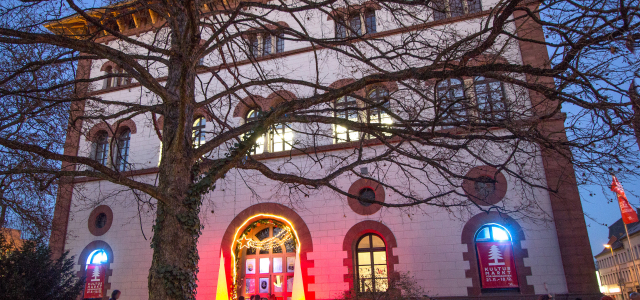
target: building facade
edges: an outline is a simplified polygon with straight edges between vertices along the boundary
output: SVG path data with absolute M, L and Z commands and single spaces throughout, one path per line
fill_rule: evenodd
M 481 298 L 532 299 L 541 294 L 567 295 L 595 300 L 599 294 L 576 182 L 571 164 L 556 152 L 542 150 L 528 165 L 556 194 L 540 188 L 530 195 L 538 201 L 540 213 L 551 217 L 544 224 L 478 209 L 455 215 L 446 209 L 428 207 L 421 211 L 386 208 L 325 191 L 307 195 L 303 202 L 293 201 L 272 181 L 241 171 L 231 171 L 206 198 L 210 203 L 202 214 L 204 228 L 197 247 L 200 256 L 197 295 L 198 299 L 246 299 L 259 294 L 261 298 L 292 299 L 334 299 L 349 291 L 366 292 L 384 292 L 402 274 L 411 274 L 428 296 L 440 299 L 477 299 Z M 88 265 L 101 265 L 105 272 L 104 294 L 118 288 L 127 298 L 144 299 L 148 297 L 147 278 L 153 252 L 149 245 L 154 213 L 151 205 L 140 204 L 137 194 L 112 183 L 94 178 L 76 178 L 61 186 L 55 214 L 55 229 L 64 238 L 52 241 L 52 246 L 69 251 L 78 258 L 78 273 L 85 274 Z M 92 158 L 140 180 L 153 183 L 161 155 L 157 130 L 162 130 L 162 116 L 139 115 L 122 122 L 83 124 L 81 134 L 68 134 L 66 153 Z M 252 54 L 268 63 L 271 58 L 281 66 L 291 66 L 293 76 L 305 77 L 315 54 L 304 45 L 289 42 L 277 35 L 251 34 L 247 37 Z M 485 192 L 489 203 L 478 204 L 486 209 L 507 200 L 516 207 L 523 196 L 518 181 L 488 165 L 477 164 L 465 173 L 472 178 L 489 177 L 496 182 L 488 191 L 471 181 L 462 183 L 463 191 L 469 198 Z M 290 150 L 294 137 L 300 129 L 276 126 L 260 140 L 253 154 L 256 158 L 272 164 L 303 166 L 308 158 Z M 487 18 L 496 1 L 451 1 L 445 13 L 435 13 L 422 28 L 453 27 L 463 31 Z M 390 17 L 390 12 L 372 5 L 356 14 L 349 14 L 346 24 L 362 33 L 393 40 L 404 33 L 387 27 L 382 21 Z M 152 102 L 138 82 L 112 77 L 88 86 L 88 94 L 106 99 Z M 237 125 L 247 122 L 276 103 L 309 91 L 281 91 L 263 93 L 257 108 L 236 101 L 228 109 Z M 381 201 L 395 201 L 395 193 L 374 181 L 345 175 L 338 178 L 338 185 L 348 193 Z M 544 65 L 548 59 L 546 48 L 533 42 L 520 42 L 508 46 L 502 59 L 530 65 Z M 326 129 L 333 133 L 319 145 L 323 153 L 337 153 L 358 147 L 354 143 L 364 138 L 358 133 L 336 126 Z M 485 81 L 481 78 L 453 78 L 434 85 L 435 93 L 461 89 L 474 88 L 477 99 L 481 96 L 481 86 L 496 87 L 509 99 L 510 89 L 501 83 Z M 119 30 L 142 39 L 161 21 L 153 11 L 135 14 L 132 20 L 118 20 Z M 105 60 L 88 60 L 81 63 L 78 73 L 79 78 L 92 78 L 122 72 L 119 66 Z M 343 86 L 352 80 L 339 59 L 327 60 L 322 70 L 325 83 L 333 87 Z M 210 112 L 200 111 L 194 121 L 194 147 L 206 141 L 213 125 Z M 544 38 L 541 26 L 518 18 L 512 29 L 515 34 L 535 40 Z M 316 16 L 319 31 L 344 37 L 348 30 L 324 16 Z M 368 88 L 361 92 L 371 97 L 382 97 L 397 90 L 397 86 L 390 84 Z M 564 132 L 562 116 L 547 120 L 542 126 L 552 132 Z M 379 112 L 368 112 L 368 118 L 379 123 L 390 122 L 390 116 Z M 384 178 L 386 185 L 401 187 L 407 184 L 402 178 Z M 541 94 L 527 93 L 529 107 L 541 102 Z M 121 47 L 108 35 L 101 38 L 106 46 Z M 334 105 L 347 105 L 351 99 L 344 97 Z M 383 146 L 372 144 L 365 151 L 375 151 Z M 294 26 L 295 20 L 273 19 Z M 246 59 L 237 63 L 238 68 L 249 65 Z M 88 104 L 81 109 L 86 113 L 93 108 Z M 358 171 L 366 175 L 370 170 L 363 168 Z M 59 27 L 49 26 L 53 32 L 59 32 Z M 431 193 L 427 187 L 421 193 Z M 346 113 L 340 117 L 351 119 Z
M 600 287 L 601 291 L 605 294 L 614 297 L 614 299 L 629 299 L 628 296 L 631 292 L 640 292 L 640 284 L 638 281 L 638 274 L 635 270 L 640 270 L 640 247 L 638 244 L 640 241 L 640 223 L 633 223 L 628 225 L 629 234 L 631 238 L 630 242 L 626 234 L 622 218 L 609 227 L 609 241 L 602 252 L 594 256 L 596 260 L 598 271 Z

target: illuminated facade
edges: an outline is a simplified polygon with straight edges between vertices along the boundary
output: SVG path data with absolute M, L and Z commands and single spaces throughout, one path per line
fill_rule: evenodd
M 278 184 L 250 172 L 232 170 L 205 199 L 206 207 L 202 216 L 205 227 L 199 240 L 198 299 L 256 299 L 299 300 L 334 299 L 349 291 L 378 293 L 387 291 L 400 274 L 409 272 L 428 295 L 439 299 L 472 297 L 488 299 L 496 295 L 517 299 L 539 294 L 566 294 L 584 299 L 596 299 L 598 291 L 580 201 L 572 167 L 553 154 L 542 151 L 528 166 L 546 182 L 562 182 L 557 195 L 541 189 L 528 196 L 537 199 L 541 214 L 551 217 L 550 223 L 540 224 L 474 208 L 467 212 L 453 215 L 449 210 L 433 207 L 406 210 L 390 209 L 322 190 L 309 195 L 302 201 L 293 201 L 278 188 Z M 60 247 L 78 258 L 78 271 L 82 274 L 89 264 L 100 264 L 106 270 L 104 295 L 117 288 L 129 299 L 148 299 L 147 280 L 152 254 L 149 244 L 154 211 L 137 204 L 135 195 L 119 186 L 93 178 L 77 178 L 59 194 L 55 224 L 65 230 L 66 238 Z M 150 121 L 150 116 L 139 115 L 118 124 L 85 124 L 83 135 L 68 140 L 74 154 L 93 158 L 120 171 L 129 171 L 140 180 L 154 181 L 161 149 L 156 130 L 162 130 L 162 119 Z M 507 86 L 483 77 L 443 80 L 433 87 L 437 95 L 453 100 L 463 95 L 462 89 L 472 88 L 479 107 L 499 117 L 509 113 L 502 101 L 508 98 Z M 462 184 L 467 197 L 488 199 L 484 209 L 507 200 L 517 206 L 522 196 L 516 179 L 485 165 L 478 165 L 467 172 L 469 178 L 490 177 L 496 184 L 467 181 Z M 301 129 L 278 123 L 260 138 L 253 154 L 259 159 L 275 164 L 305 165 L 304 156 L 288 154 Z M 284 65 L 303 66 L 313 59 L 313 53 L 274 35 L 250 36 L 251 55 L 263 58 L 273 55 Z M 428 26 L 460 26 L 460 31 L 478 19 L 485 18 L 496 1 L 484 0 L 465 4 L 464 14 L 440 14 Z M 338 185 L 351 194 L 387 203 L 396 201 L 397 195 L 373 181 L 345 176 L 337 179 Z M 115 78 L 90 86 L 91 95 L 107 99 L 139 100 L 142 88 L 136 82 Z M 230 116 L 238 125 L 250 121 L 271 105 L 297 95 L 289 90 L 261 95 L 259 108 L 234 103 Z M 347 24 L 364 34 L 385 33 L 385 11 L 369 9 L 345 17 Z M 335 124 L 321 146 L 330 154 L 349 149 L 345 144 L 369 138 L 359 133 Z M 120 31 L 138 35 L 141 40 L 159 20 L 152 11 L 134 15 L 132 22 L 118 21 Z M 546 49 L 534 43 L 523 44 L 508 49 L 516 60 L 525 64 L 536 64 L 546 59 Z M 364 114 L 341 109 L 334 116 L 354 121 L 388 124 L 393 120 L 381 110 L 371 109 Z M 80 68 L 92 78 L 123 71 L 107 60 L 86 61 Z M 207 131 L 213 127 L 211 116 L 198 110 L 194 122 L 194 148 L 207 141 Z M 337 87 L 348 83 L 338 60 L 329 60 L 325 72 L 328 86 Z M 398 88 L 390 84 L 366 88 L 361 94 L 372 99 L 385 99 Z M 345 28 L 318 19 L 318 28 L 339 35 L 347 35 Z M 54 32 L 81 30 L 78 23 L 70 22 L 67 27 L 48 26 Z M 344 96 L 333 103 L 335 108 L 348 107 L 355 99 Z M 401 188 L 406 182 L 391 176 L 384 179 L 387 185 Z M 465 118 L 470 113 L 457 106 L 449 118 Z M 108 35 L 103 42 L 113 47 L 119 46 Z M 293 70 L 293 76 L 305 76 L 304 71 Z M 535 26 L 532 31 L 541 37 L 542 29 Z M 448 0 L 448 7 L 453 7 L 460 1 Z M 549 125 L 563 129 L 561 121 Z M 417 191 L 428 195 L 427 188 Z M 115 161 L 109 160 L 111 150 Z
M 629 233 L 631 237 L 631 243 L 632 247 L 630 248 L 627 236 L 624 229 L 621 218 L 609 227 L 609 242 L 601 252 L 594 256 L 597 264 L 600 288 L 601 292 L 617 299 L 628 299 L 622 295 L 627 295 L 632 292 L 640 292 L 640 287 L 634 267 L 640 271 L 640 223 L 633 223 L 628 225 Z

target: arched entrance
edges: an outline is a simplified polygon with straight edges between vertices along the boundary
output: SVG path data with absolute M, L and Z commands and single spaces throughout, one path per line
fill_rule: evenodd
M 257 295 L 261 298 L 271 299 L 272 295 L 278 300 L 290 300 L 292 296 L 294 281 L 297 246 L 297 240 L 292 228 L 282 222 L 272 219 L 260 219 L 247 226 L 237 241 L 234 251 L 238 258 L 238 276 L 240 280 L 236 280 L 237 288 L 237 295 L 248 299 Z
M 315 300 L 315 293 L 308 290 L 308 284 L 314 282 L 314 276 L 308 274 L 308 268 L 313 268 L 313 260 L 307 259 L 307 253 L 314 251 L 309 230 L 302 218 L 290 208 L 276 203 L 262 203 L 250 207 L 238 214 L 229 225 L 223 237 L 221 245 L 221 261 L 223 265 L 220 270 L 216 298 L 223 299 L 223 294 L 227 295 L 226 299 L 237 299 L 241 296 L 248 300 L 251 295 L 258 295 L 262 298 L 270 298 L 272 294 L 276 299 L 289 300 Z M 249 268 L 252 263 L 254 268 Z M 263 264 L 261 270 L 261 260 Z

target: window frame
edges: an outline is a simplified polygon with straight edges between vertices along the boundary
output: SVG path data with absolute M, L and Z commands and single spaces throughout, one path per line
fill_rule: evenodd
M 462 78 L 452 77 L 439 81 L 435 86 L 435 93 L 438 106 L 436 109 L 447 113 L 445 114 L 436 115 L 441 119 L 438 121 L 446 121 L 465 122 L 469 120 L 470 111 L 469 110 L 469 100 L 467 96 L 465 84 L 464 80 Z M 461 96 L 456 96 L 456 88 L 461 92 Z M 458 80 L 459 84 L 452 85 L 452 80 Z M 445 82 L 448 84 L 445 88 L 440 85 Z M 441 92 L 445 91 L 446 97 L 443 97 Z M 450 128 L 453 126 L 442 126 L 445 128 Z M 442 107 L 446 104 L 445 108 Z
M 355 258 L 354 271 L 355 276 L 354 285 L 355 291 L 358 293 L 379 293 L 386 292 L 389 287 L 389 254 L 387 250 L 387 244 L 383 237 L 376 233 L 371 232 L 362 235 L 361 237 L 357 239 L 354 248 L 354 260 Z M 370 279 L 373 287 L 373 291 L 364 291 L 360 281 L 367 278 L 361 279 L 359 267 L 361 267 L 359 259 L 359 253 L 369 253 L 370 264 L 364 264 L 361 266 L 369 266 L 371 269 L 371 275 Z M 385 264 L 387 272 L 386 277 L 382 278 L 376 278 L 374 271 L 376 265 L 383 265 L 381 264 L 375 264 L 374 257 L 374 252 L 380 252 L 384 250 L 385 256 Z M 377 284 L 375 282 L 379 280 L 386 280 L 387 284 L 387 290 L 381 291 L 376 291 Z M 373 247 L 373 236 L 375 236 L 383 242 L 384 246 L 382 247 Z M 369 238 L 369 248 L 358 248 L 358 244 L 366 238 Z
M 479 12 L 482 12 L 482 7 L 481 0 L 439 0 L 431 2 L 433 3 L 434 7 L 431 8 L 433 15 L 434 21 L 437 21 L 449 18 L 458 17 Z
M 347 13 L 341 13 L 334 17 L 334 26 L 335 38 L 348 38 L 361 37 L 368 34 L 372 34 L 377 32 L 377 25 L 376 10 L 372 8 L 364 9 L 353 10 Z
M 275 152 L 288 151 L 292 150 L 293 146 L 293 131 L 290 126 L 284 123 L 279 123 L 272 126 L 269 131 L 269 148 L 271 153 Z M 282 145 L 281 149 L 276 149 L 276 144 L 280 144 Z M 287 133 L 291 134 L 291 139 L 287 141 Z M 277 141 L 277 137 L 281 137 L 281 141 Z
M 493 121 L 509 119 L 510 117 L 510 112 L 504 87 L 504 83 L 496 79 L 483 76 L 475 76 L 473 82 L 473 87 L 476 113 L 491 117 L 491 119 L 480 118 L 480 122 L 487 121 Z M 492 91 L 491 84 L 498 83 L 499 85 L 499 98 L 494 99 L 493 95 L 496 91 Z M 485 86 L 485 91 L 479 93 L 478 88 L 483 85 Z M 484 98 L 480 95 L 487 95 L 486 100 L 481 103 L 480 99 Z M 503 106 L 500 110 L 495 108 L 499 106 Z M 480 106 L 487 106 L 488 109 L 484 108 L 484 109 Z
M 354 96 L 348 95 L 333 101 L 334 117 L 349 120 L 347 121 L 361 122 L 361 118 L 358 107 L 358 101 Z M 344 133 L 339 133 L 337 128 L 342 126 L 334 123 L 333 129 L 334 139 L 334 143 L 350 142 L 362 140 L 361 134 L 359 131 L 353 130 L 346 127 L 343 127 L 345 131 Z M 346 134 L 346 139 L 340 139 L 339 136 L 341 134 Z M 350 136 L 355 133 L 358 137 L 353 140 Z M 349 116 L 356 115 L 356 119 L 352 120 Z M 344 117 L 341 117 L 340 114 L 344 114 Z M 344 101 L 339 101 L 344 98 Z M 349 105 L 353 103 L 353 106 Z
M 266 144 L 267 138 L 265 135 L 261 135 L 256 142 L 257 146 L 253 147 L 250 151 L 251 156 L 252 155 L 258 155 L 264 153 L 265 153 Z M 252 108 L 254 109 L 249 109 L 244 119 L 246 124 L 247 123 L 252 122 L 257 120 L 262 112 L 260 108 Z M 258 143 L 261 138 L 262 140 L 262 144 Z M 259 151 L 257 150 L 262 149 Z
M 119 133 L 115 140 L 115 145 L 116 151 L 114 151 L 116 155 L 114 163 L 114 168 L 116 171 L 123 172 L 128 170 L 130 151 L 130 147 L 131 135 L 132 133 L 130 128 L 126 127 L 119 131 Z
M 373 9 L 366 9 L 363 14 L 363 15 L 365 22 L 365 34 L 370 34 L 377 33 L 377 23 L 376 25 L 377 20 L 376 15 L 376 11 Z
M 206 125 L 206 120 L 205 118 L 200 116 L 201 117 L 196 117 L 192 127 L 192 144 L 193 148 L 197 148 L 201 146 L 206 143 L 206 131 L 205 133 Z
M 109 135 L 105 130 L 101 130 L 96 133 L 94 140 L 94 147 L 93 152 L 92 159 L 103 165 L 107 166 L 109 151 Z

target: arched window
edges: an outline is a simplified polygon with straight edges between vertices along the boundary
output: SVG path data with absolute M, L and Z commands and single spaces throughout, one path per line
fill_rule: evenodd
M 108 257 L 107 252 L 103 249 L 96 249 L 89 254 L 87 258 L 86 265 L 92 264 L 94 265 L 99 264 L 103 264 L 108 262 Z
M 498 224 L 484 224 L 476 233 L 474 238 L 480 276 L 481 287 L 483 291 L 490 291 L 519 288 L 511 235 L 506 228 Z
M 239 295 L 247 299 L 255 295 L 269 299 L 272 295 L 279 299 L 287 299 L 292 296 L 297 247 L 291 229 L 282 223 L 271 220 L 260 220 L 248 226 L 240 239 L 238 254 L 241 258 L 241 274 L 244 279 L 242 283 L 244 285 L 239 291 Z
M 450 78 L 439 82 L 436 86 L 436 93 L 438 102 L 438 106 L 436 116 L 437 118 L 446 123 L 448 122 L 457 123 L 463 122 L 467 120 L 467 110 L 468 106 L 464 91 L 464 85 L 462 80 L 457 78 Z
M 202 145 L 206 142 L 206 132 L 205 134 L 206 121 L 204 117 L 199 117 L 194 121 L 192 131 L 192 137 L 193 147 L 196 148 L 200 147 Z
M 475 92 L 479 116 L 481 121 L 488 121 L 503 120 L 508 118 L 508 111 L 505 104 L 504 88 L 502 82 L 495 79 L 479 76 L 475 78 L 474 85 Z
M 128 162 L 130 143 L 131 131 L 127 127 L 121 131 L 116 140 L 116 155 L 115 162 L 114 166 L 117 171 L 126 171 L 128 168 Z
M 335 117 L 345 119 L 354 122 L 358 122 L 359 120 L 357 107 L 357 103 L 356 99 L 350 96 L 342 97 L 335 101 L 334 105 L 335 111 Z M 335 125 L 334 129 L 335 141 L 337 143 L 344 142 L 355 141 L 359 140 L 360 132 L 352 130 L 340 125 Z
M 250 153 L 254 155 L 263 153 L 264 152 L 265 142 L 265 137 L 264 135 L 259 137 L 256 141 L 256 146 L 252 149 Z M 261 111 L 257 109 L 254 109 L 249 111 L 245 119 L 246 122 L 251 122 L 257 120 L 261 113 Z
M 382 238 L 375 234 L 369 233 L 361 237 L 358 242 L 356 248 L 356 260 L 357 288 L 359 292 L 385 292 L 388 287 L 388 272 L 386 246 Z
M 99 163 L 103 165 L 107 165 L 109 137 L 107 132 L 101 129 L 96 135 L 94 145 L 94 154 L 93 159 Z
M 293 141 L 293 137 L 294 133 L 290 126 L 281 123 L 271 127 L 270 133 L 271 145 L 271 152 L 284 151 L 292 149 Z

